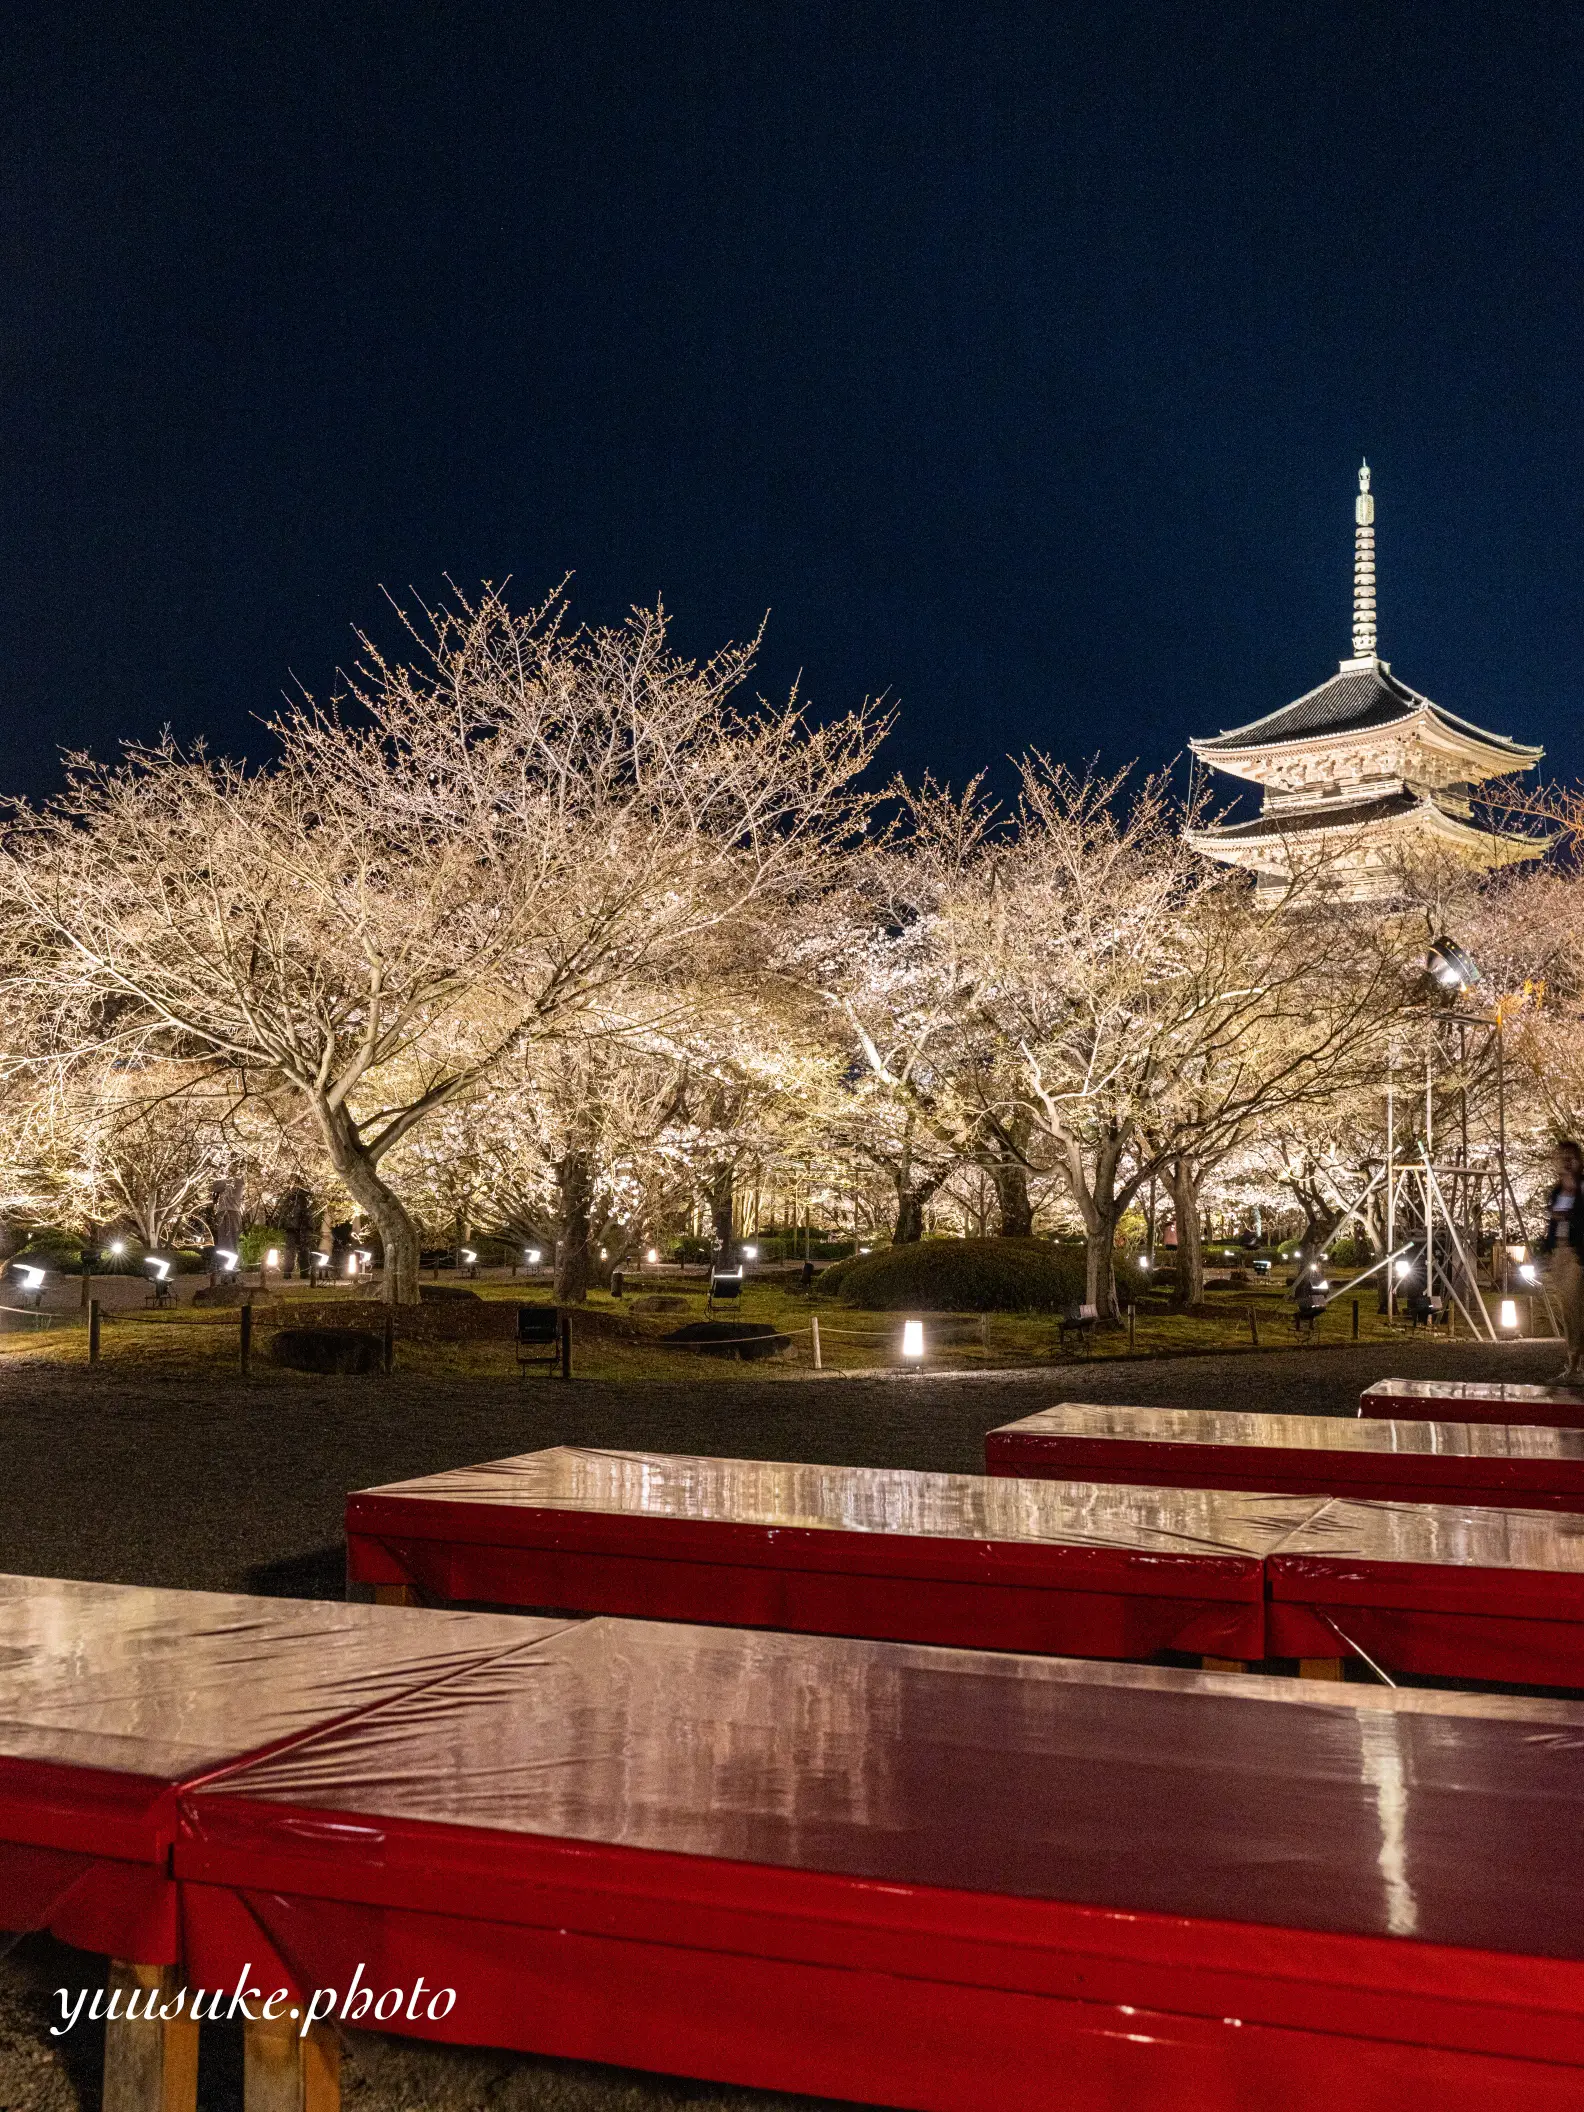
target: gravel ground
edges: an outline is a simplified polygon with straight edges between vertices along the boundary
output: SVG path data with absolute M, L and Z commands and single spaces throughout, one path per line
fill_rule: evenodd
M 5 1470 L 0 1497 L 0 1569 L 154 1585 L 334 1597 L 342 1592 L 341 1510 L 349 1489 L 562 1442 L 978 1472 L 986 1429 L 1066 1398 L 1314 1414 L 1351 1412 L 1364 1385 L 1393 1373 L 1544 1380 L 1556 1366 L 1555 1344 L 1490 1347 L 1410 1344 L 1072 1365 L 1021 1373 L 625 1385 L 348 1380 L 251 1390 L 239 1382 L 125 1381 L 44 1366 L 0 1371 Z M 349 2032 L 342 2080 L 348 2112 L 727 2112 L 814 2103 L 576 2064 L 426 2047 Z M 0 1960 L 0 2112 L 99 2112 L 98 2046 L 82 2028 L 64 2043 L 47 2035 L 53 1988 L 99 1982 L 102 1962 L 31 1937 Z M 201 2112 L 240 2112 L 240 2055 L 235 2033 L 206 2027 Z

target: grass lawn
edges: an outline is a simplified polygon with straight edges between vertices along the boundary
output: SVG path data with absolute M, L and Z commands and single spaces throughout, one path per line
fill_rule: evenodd
M 1174 1313 L 1155 1300 L 1135 1315 L 1131 1343 L 1127 1326 L 1105 1329 L 1062 1351 L 1056 1316 L 1040 1313 L 925 1315 L 926 1368 L 941 1371 L 1010 1369 L 1071 1362 L 1076 1353 L 1100 1360 L 1300 1346 L 1284 1285 L 1211 1290 L 1201 1313 Z M 822 1368 L 827 1372 L 877 1372 L 901 1367 L 902 1314 L 856 1310 L 762 1278 L 748 1283 L 739 1308 L 724 1307 L 719 1317 L 774 1325 L 792 1340 L 783 1354 L 750 1367 L 756 1377 L 807 1376 L 815 1364 L 811 1322 L 818 1321 Z M 735 1359 L 665 1348 L 659 1337 L 705 1311 L 702 1296 L 689 1297 L 684 1308 L 660 1313 L 635 1310 L 648 1285 L 621 1300 L 595 1293 L 575 1337 L 575 1374 L 594 1379 L 740 1383 L 746 1368 Z M 185 1308 L 170 1311 L 105 1314 L 101 1368 L 189 1376 L 236 1367 L 238 1351 L 237 1311 Z M 397 1366 L 417 1376 L 486 1379 L 516 1375 L 515 1348 L 509 1341 L 443 1343 L 402 1340 L 398 1318 Z M 278 1368 L 267 1358 L 268 1331 L 275 1324 L 306 1324 L 345 1293 L 294 1286 L 256 1308 L 254 1372 L 260 1383 L 297 1387 L 316 1380 Z M 73 1316 L 59 1316 L 49 1328 L 0 1333 L 0 1363 L 83 1364 L 87 1358 L 87 1328 Z M 1358 1295 L 1358 1340 L 1368 1343 L 1399 1339 L 1409 1331 L 1403 1319 L 1390 1324 L 1377 1313 L 1373 1282 Z M 1318 1323 L 1317 1340 L 1339 1343 L 1352 1338 L 1354 1301 L 1345 1290 Z M 473 1286 L 485 1300 L 545 1299 L 546 1292 L 517 1283 L 485 1281 Z

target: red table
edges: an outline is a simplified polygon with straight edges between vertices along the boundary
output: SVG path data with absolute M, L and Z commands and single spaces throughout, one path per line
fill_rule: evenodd
M 1264 1655 L 1263 1557 L 1313 1511 L 1313 1502 L 1240 1493 L 1081 1487 L 912 1472 L 560 1448 L 357 1493 L 346 1504 L 349 1579 L 418 1591 L 431 1598 L 1101 1657 L 1144 1657 L 1166 1648 L 1243 1660 Z
M 1365 1389 L 1360 1399 L 1360 1415 L 1406 1415 L 1441 1418 L 1459 1422 L 1487 1422 L 1584 1428 L 1584 1389 L 1570 1389 L 1488 1380 L 1442 1380 L 1386 1378 Z
M 1381 1420 L 1065 1403 L 988 1432 L 985 1442 L 986 1469 L 993 1475 L 1036 1476 L 1166 1487 L 1241 1489 L 1430 1503 L 1496 1504 L 1584 1512 L 1584 1431 L 1500 1424 Z
M 177 1786 L 355 1712 L 376 1707 L 453 1669 L 524 1645 L 524 1630 L 506 1617 L 446 1613 L 437 1622 L 401 1609 L 125 1587 L 25 1577 L 0 1577 L 0 1931 L 48 1927 L 70 1944 L 150 1965 L 171 1964 L 179 1955 L 175 1891 L 168 1875 Z
M 386 1998 L 380 2029 L 942 2112 L 1114 2112 L 1125 2106 L 1181 2112 L 1573 2108 L 1584 2102 L 1584 1707 L 1094 1665 L 842 1639 L 592 1619 L 182 1794 L 176 1862 L 191 1971 L 206 1984 L 338 1990 L 359 1979 Z
M 1271 1655 L 1318 1659 L 1344 1645 L 1389 1672 L 1584 1687 L 1584 1518 L 1512 1509 L 1367 1503 L 1337 1499 L 1327 1504 L 1268 1558 L 1267 1642 Z

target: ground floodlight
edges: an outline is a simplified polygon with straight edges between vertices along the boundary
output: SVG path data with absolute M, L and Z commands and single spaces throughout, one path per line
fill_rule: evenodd
M 757 1245 L 745 1245 L 742 1250 L 745 1259 L 750 1260 L 757 1260 L 759 1251 Z
M 1317 1291 L 1328 1291 L 1330 1287 L 1328 1279 L 1322 1277 L 1318 1277 L 1315 1282 L 1314 1287 Z
M 1467 952 L 1444 934 L 1432 943 L 1427 958 L 1427 969 L 1434 980 L 1445 989 L 1454 992 L 1463 992 L 1482 980 L 1480 972 Z
M 272 1247 L 264 1255 L 264 1267 L 269 1268 L 279 1268 L 281 1264 L 281 1257 L 280 1250 Z
M 1139 1270 L 1148 1273 L 1152 1265 L 1150 1258 L 1146 1255 L 1139 1255 L 1137 1265 Z
M 865 1245 L 858 1248 L 858 1253 L 866 1255 L 872 1251 L 869 1246 Z
M 222 1264 L 227 1272 L 236 1269 L 240 1256 L 234 1250 L 215 1248 L 214 1253 L 216 1261 Z
M 462 1260 L 469 1265 L 476 1264 L 478 1259 L 477 1251 L 465 1247 L 462 1251 Z
M 1538 1283 L 1539 1277 L 1537 1266 L 1531 1262 L 1524 1262 L 1517 1268 L 1517 1274 L 1520 1281 L 1527 1285 L 1533 1286 Z
M 313 1250 L 311 1258 L 315 1264 L 321 1267 L 328 1266 L 331 1258 L 329 1254 L 319 1250 Z
M 19 1265 L 18 1273 L 22 1280 L 24 1291 L 35 1292 L 41 1290 L 46 1278 L 46 1272 L 43 1268 L 32 1265 Z
M 359 1269 L 359 1262 L 356 1253 L 348 1255 L 345 1273 L 349 1279 L 356 1279 Z
M 530 1266 L 537 1267 L 542 1259 L 541 1250 L 534 1248 L 527 1248 L 525 1252 L 525 1261 Z
M 1413 1275 L 1413 1265 L 1410 1260 L 1400 1259 L 1395 1265 L 1395 1273 L 1399 1280 L 1405 1280 Z
M 906 1320 L 903 1329 L 901 1353 L 905 1359 L 920 1360 L 925 1356 L 924 1327 L 922 1321 Z
M 147 1256 L 144 1264 L 154 1269 L 157 1273 L 157 1281 L 164 1282 L 168 1280 L 172 1272 L 172 1266 L 171 1262 L 163 1258 L 155 1256 Z
M 1509 1299 L 1503 1299 L 1500 1304 L 1499 1323 L 1502 1328 L 1516 1331 L 1518 1324 L 1518 1311 L 1516 1301 Z
M 112 1258 L 120 1258 L 124 1256 L 127 1250 L 125 1240 L 117 1239 L 110 1242 L 107 1251 Z

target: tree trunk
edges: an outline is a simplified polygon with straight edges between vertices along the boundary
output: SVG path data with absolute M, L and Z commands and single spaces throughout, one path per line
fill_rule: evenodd
M 380 1177 L 375 1159 L 369 1154 L 345 1109 L 316 1105 L 315 1113 L 335 1171 L 358 1206 L 378 1227 L 386 1258 L 381 1291 L 386 1304 L 413 1305 L 420 1303 L 419 1276 L 421 1242 L 418 1228 L 398 1196 Z
M 1170 1181 L 1177 1235 L 1176 1262 L 1176 1299 L 1185 1308 L 1195 1307 L 1205 1300 L 1204 1253 L 1195 1174 L 1190 1161 L 1180 1156 L 1171 1164 Z
M 1005 1238 L 1027 1238 L 1033 1235 L 1033 1207 L 1029 1193 L 1026 1167 L 1015 1160 L 997 1158 L 991 1162 L 989 1170 L 996 1194 L 998 1210 L 998 1236 Z
M 734 1166 L 729 1161 L 717 1165 L 710 1173 L 707 1194 L 714 1237 L 718 1251 L 716 1258 L 718 1266 L 728 1269 L 736 1265 L 737 1245 L 734 1203 Z
M 1086 1251 L 1086 1302 L 1094 1306 L 1101 1321 L 1115 1321 L 1119 1312 L 1115 1276 L 1115 1245 L 1119 1214 L 1114 1201 L 1102 1202 L 1095 1198 L 1085 1213 Z
M 595 1183 L 594 1165 L 587 1154 L 570 1150 L 555 1166 L 560 1211 L 556 1252 L 554 1295 L 557 1305 L 582 1305 L 586 1302 L 593 1275 L 592 1252 L 592 1211 Z
M 926 1201 L 933 1190 L 933 1184 L 924 1190 L 906 1185 L 900 1179 L 897 1184 L 897 1199 L 892 1243 L 899 1246 L 920 1241 L 924 1233 L 924 1213 Z

